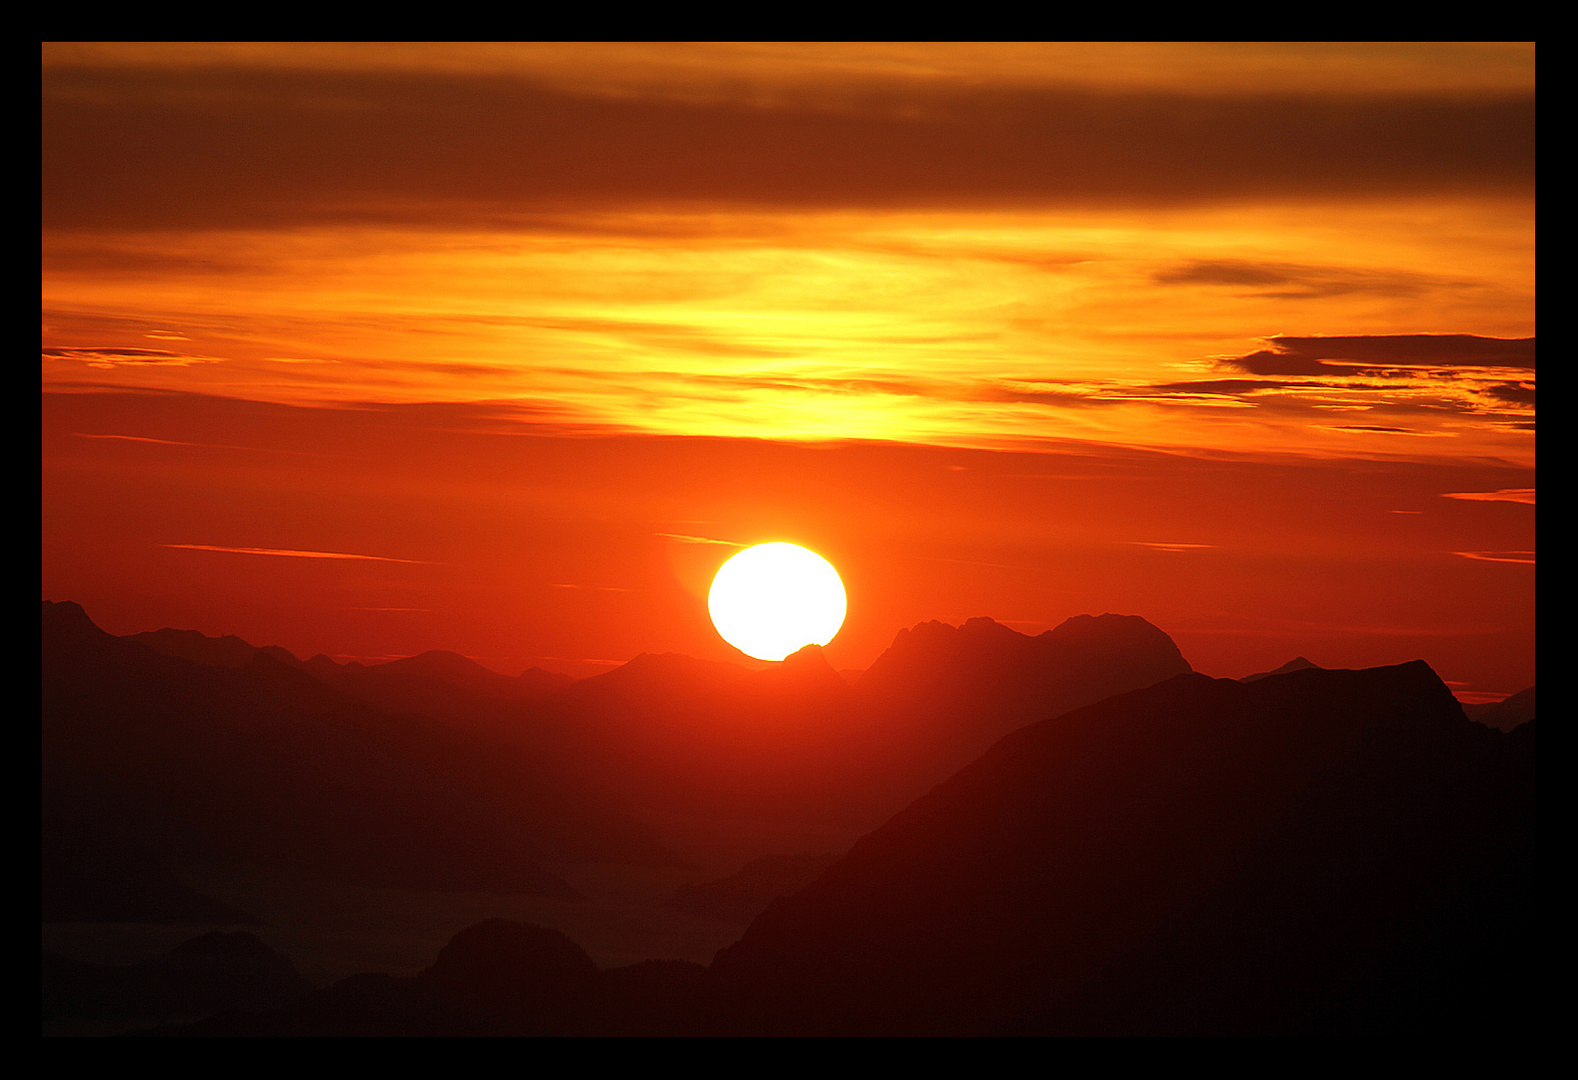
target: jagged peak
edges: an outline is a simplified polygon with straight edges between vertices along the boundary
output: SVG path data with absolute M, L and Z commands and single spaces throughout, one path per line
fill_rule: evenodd
M 1272 670 L 1256 673 L 1242 677 L 1239 681 L 1244 682 L 1251 682 L 1273 676 L 1281 675 L 1301 670 L 1321 668 L 1301 655 Z
M 832 670 L 821 645 L 815 643 L 811 643 L 806 645 L 785 657 L 780 663 L 786 667 L 820 670 L 824 668 Z
M 97 627 L 81 605 L 72 601 L 55 601 L 43 600 L 42 605 L 43 617 L 59 624 L 84 624 Z
M 441 674 L 469 674 L 484 673 L 494 675 L 499 674 L 474 659 L 449 650 L 433 649 L 412 656 L 397 659 L 372 666 L 400 670 L 411 670 Z

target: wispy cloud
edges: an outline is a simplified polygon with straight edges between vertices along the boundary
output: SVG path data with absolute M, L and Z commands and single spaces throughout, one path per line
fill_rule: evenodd
M 67 360 L 83 362 L 92 367 L 109 368 L 128 364 L 147 365 L 182 366 L 223 362 L 221 357 L 199 356 L 156 349 L 109 347 L 52 347 L 42 349 L 42 357 L 47 360 Z
M 363 554 L 287 549 L 274 549 L 194 544 L 161 544 L 168 548 L 254 555 L 341 560 L 359 560 L 424 565 L 443 565 L 426 561 L 377 556 Z
M 1329 430 L 1338 431 L 1396 435 L 1437 435 L 1451 433 L 1426 432 L 1408 428 L 1379 425 L 1324 425 Z
M 1442 493 L 1441 497 L 1458 500 L 1471 501 L 1506 502 L 1536 505 L 1535 488 L 1516 488 L 1514 489 L 1500 489 L 1495 491 Z
M 1125 541 L 1123 543 L 1133 546 L 1141 546 L 1161 551 L 1176 552 L 1216 548 L 1218 545 L 1189 543 Z
M 1446 284 L 1419 274 L 1228 259 L 1214 260 L 1192 260 L 1171 266 L 1156 273 L 1152 278 L 1157 284 L 1219 286 L 1249 289 L 1252 295 L 1278 299 L 1313 299 L 1358 293 L 1388 296 L 1408 296 L 1416 294 L 1434 284 Z
M 114 434 L 103 434 L 72 432 L 73 437 L 89 439 L 119 441 L 157 445 L 211 449 L 237 450 L 268 453 L 276 453 L 320 457 L 325 455 L 310 452 L 264 447 L 251 447 L 226 444 L 213 444 Z
M 688 543 L 711 544 L 742 548 L 749 545 L 718 539 L 679 534 L 659 532 L 653 535 Z
M 1471 552 L 1459 551 L 1452 554 L 1474 560 L 1535 565 L 1535 551 L 1487 551 Z

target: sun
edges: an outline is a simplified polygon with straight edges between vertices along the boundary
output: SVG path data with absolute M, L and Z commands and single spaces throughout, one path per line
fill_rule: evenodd
M 719 568 L 708 595 L 709 613 L 720 635 L 737 649 L 757 659 L 779 661 L 808 644 L 826 645 L 837 633 L 845 620 L 847 601 L 844 586 L 835 568 L 819 555 L 794 543 L 776 542 L 756 545 L 736 553 Z

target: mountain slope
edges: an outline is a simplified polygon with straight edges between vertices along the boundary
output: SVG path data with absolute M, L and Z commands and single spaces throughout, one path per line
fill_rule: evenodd
M 572 897 L 575 891 L 542 869 L 537 860 L 549 857 L 661 857 L 647 833 L 616 808 L 585 800 L 553 769 L 504 743 L 463 733 L 419 715 L 382 713 L 259 651 L 244 668 L 215 667 L 168 655 L 102 633 L 76 604 L 44 605 L 43 773 L 45 816 L 113 823 L 171 864 L 202 857 L 310 866 L 367 883 L 479 889 Z
M 860 842 L 816 883 L 772 905 L 713 965 L 742 1032 L 811 1034 L 1122 1033 L 1277 1033 L 1449 1027 L 1485 1004 L 1475 980 L 1523 974 L 1527 912 L 1534 909 L 1533 737 L 1504 736 L 1468 722 L 1448 690 L 1423 662 L 1366 671 L 1305 670 L 1247 684 L 1187 675 L 1020 730 Z

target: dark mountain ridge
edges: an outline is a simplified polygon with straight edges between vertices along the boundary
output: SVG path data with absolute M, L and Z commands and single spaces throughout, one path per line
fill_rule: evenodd
M 1485 1009 L 1483 985 L 1515 985 L 1531 960 L 1527 913 L 1535 909 L 1533 729 L 1509 737 L 1469 723 L 1449 691 L 1425 663 L 1361 671 L 1301 670 L 1247 684 L 1185 675 L 1020 730 L 870 835 L 811 886 L 770 906 L 713 965 L 742 1031 L 784 1034 L 1055 1034 L 1376 1032 L 1412 1028 L 1448 1029 Z
M 482 772 L 490 792 L 507 788 L 506 761 L 525 779 L 507 799 L 535 819 L 526 852 L 533 858 L 579 859 L 632 851 L 631 830 L 611 820 L 627 813 L 663 818 L 713 816 L 801 821 L 813 828 L 870 829 L 1015 727 L 1190 669 L 1169 637 L 1137 616 L 1080 616 L 1032 639 L 984 618 L 955 628 L 932 622 L 899 632 L 892 647 L 852 687 L 813 646 L 761 671 L 671 654 L 644 654 L 604 675 L 577 681 L 529 671 L 514 681 L 456 654 L 435 651 L 383 664 L 337 663 L 321 655 L 302 663 L 286 650 L 169 629 L 122 638 L 122 647 L 145 646 L 164 661 L 128 651 L 88 683 L 115 675 L 123 687 L 92 704 L 81 701 L 67 673 L 50 698 L 101 716 L 116 693 L 126 693 L 149 724 L 148 707 L 172 715 L 160 736 L 170 754 L 132 754 L 132 761 L 167 761 L 164 774 L 194 807 L 236 802 L 232 788 L 264 797 L 259 779 L 237 777 L 239 755 L 270 763 L 277 774 L 322 772 L 326 738 L 362 788 L 432 790 L 431 776 Z M 389 778 L 423 772 L 429 780 L 377 781 L 350 747 L 363 738 L 375 744 Z M 238 738 L 244 729 L 260 747 L 220 749 L 218 732 Z M 222 723 L 193 723 L 193 717 L 214 717 L 217 702 L 227 702 Z M 290 800 L 282 796 L 260 822 L 288 813 Z M 499 748 L 494 760 L 481 765 L 483 742 Z M 446 806 L 435 817 L 454 821 L 459 809 Z M 342 716 L 328 727 L 308 717 Z M 432 833 L 425 811 L 417 832 Z M 283 743 L 271 728 L 294 732 Z M 412 740 L 437 743 L 417 752 Z
M 383 713 L 260 650 L 241 668 L 197 663 L 104 634 L 76 604 L 45 604 L 43 646 L 43 783 L 45 818 L 103 822 L 140 839 L 154 855 L 170 862 L 235 859 L 312 867 L 371 884 L 412 883 L 572 897 L 576 892 L 538 865 L 546 857 L 663 858 L 649 834 L 614 803 L 585 800 L 550 767 L 499 742 L 462 733 L 420 715 Z
M 1508 697 L 1500 702 L 1477 708 L 1470 716 L 1486 726 L 1502 731 L 1510 731 L 1522 724 L 1532 722 L 1535 717 L 1536 698 L 1535 687 L 1531 686 Z
M 1238 681 L 1247 683 L 1257 681 L 1272 676 L 1319 667 L 1303 656 L 1297 656 L 1275 669 L 1268 671 L 1255 673 L 1241 677 Z
M 833 670 L 815 645 L 761 670 L 674 654 L 644 654 L 603 675 L 577 681 L 529 671 L 513 681 L 456 654 L 437 651 L 377 665 L 339 664 L 320 656 L 302 664 L 283 650 L 251 650 L 296 666 L 326 685 L 386 713 L 419 713 L 464 732 L 503 741 L 540 762 L 592 800 L 632 803 L 656 814 L 775 815 L 869 829 L 1018 726 L 1191 670 L 1167 635 L 1139 617 L 1110 615 L 1074 617 L 1033 638 L 981 617 L 956 628 L 932 621 L 898 633 L 892 646 L 853 684 Z M 135 638 L 190 658 L 237 668 L 251 647 L 234 636 L 210 640 L 190 631 L 160 631 Z
M 747 923 L 761 912 L 773 899 L 796 892 L 820 876 L 838 860 L 837 854 L 766 854 L 753 860 L 735 873 L 719 879 L 681 886 L 662 906 L 712 918 Z

